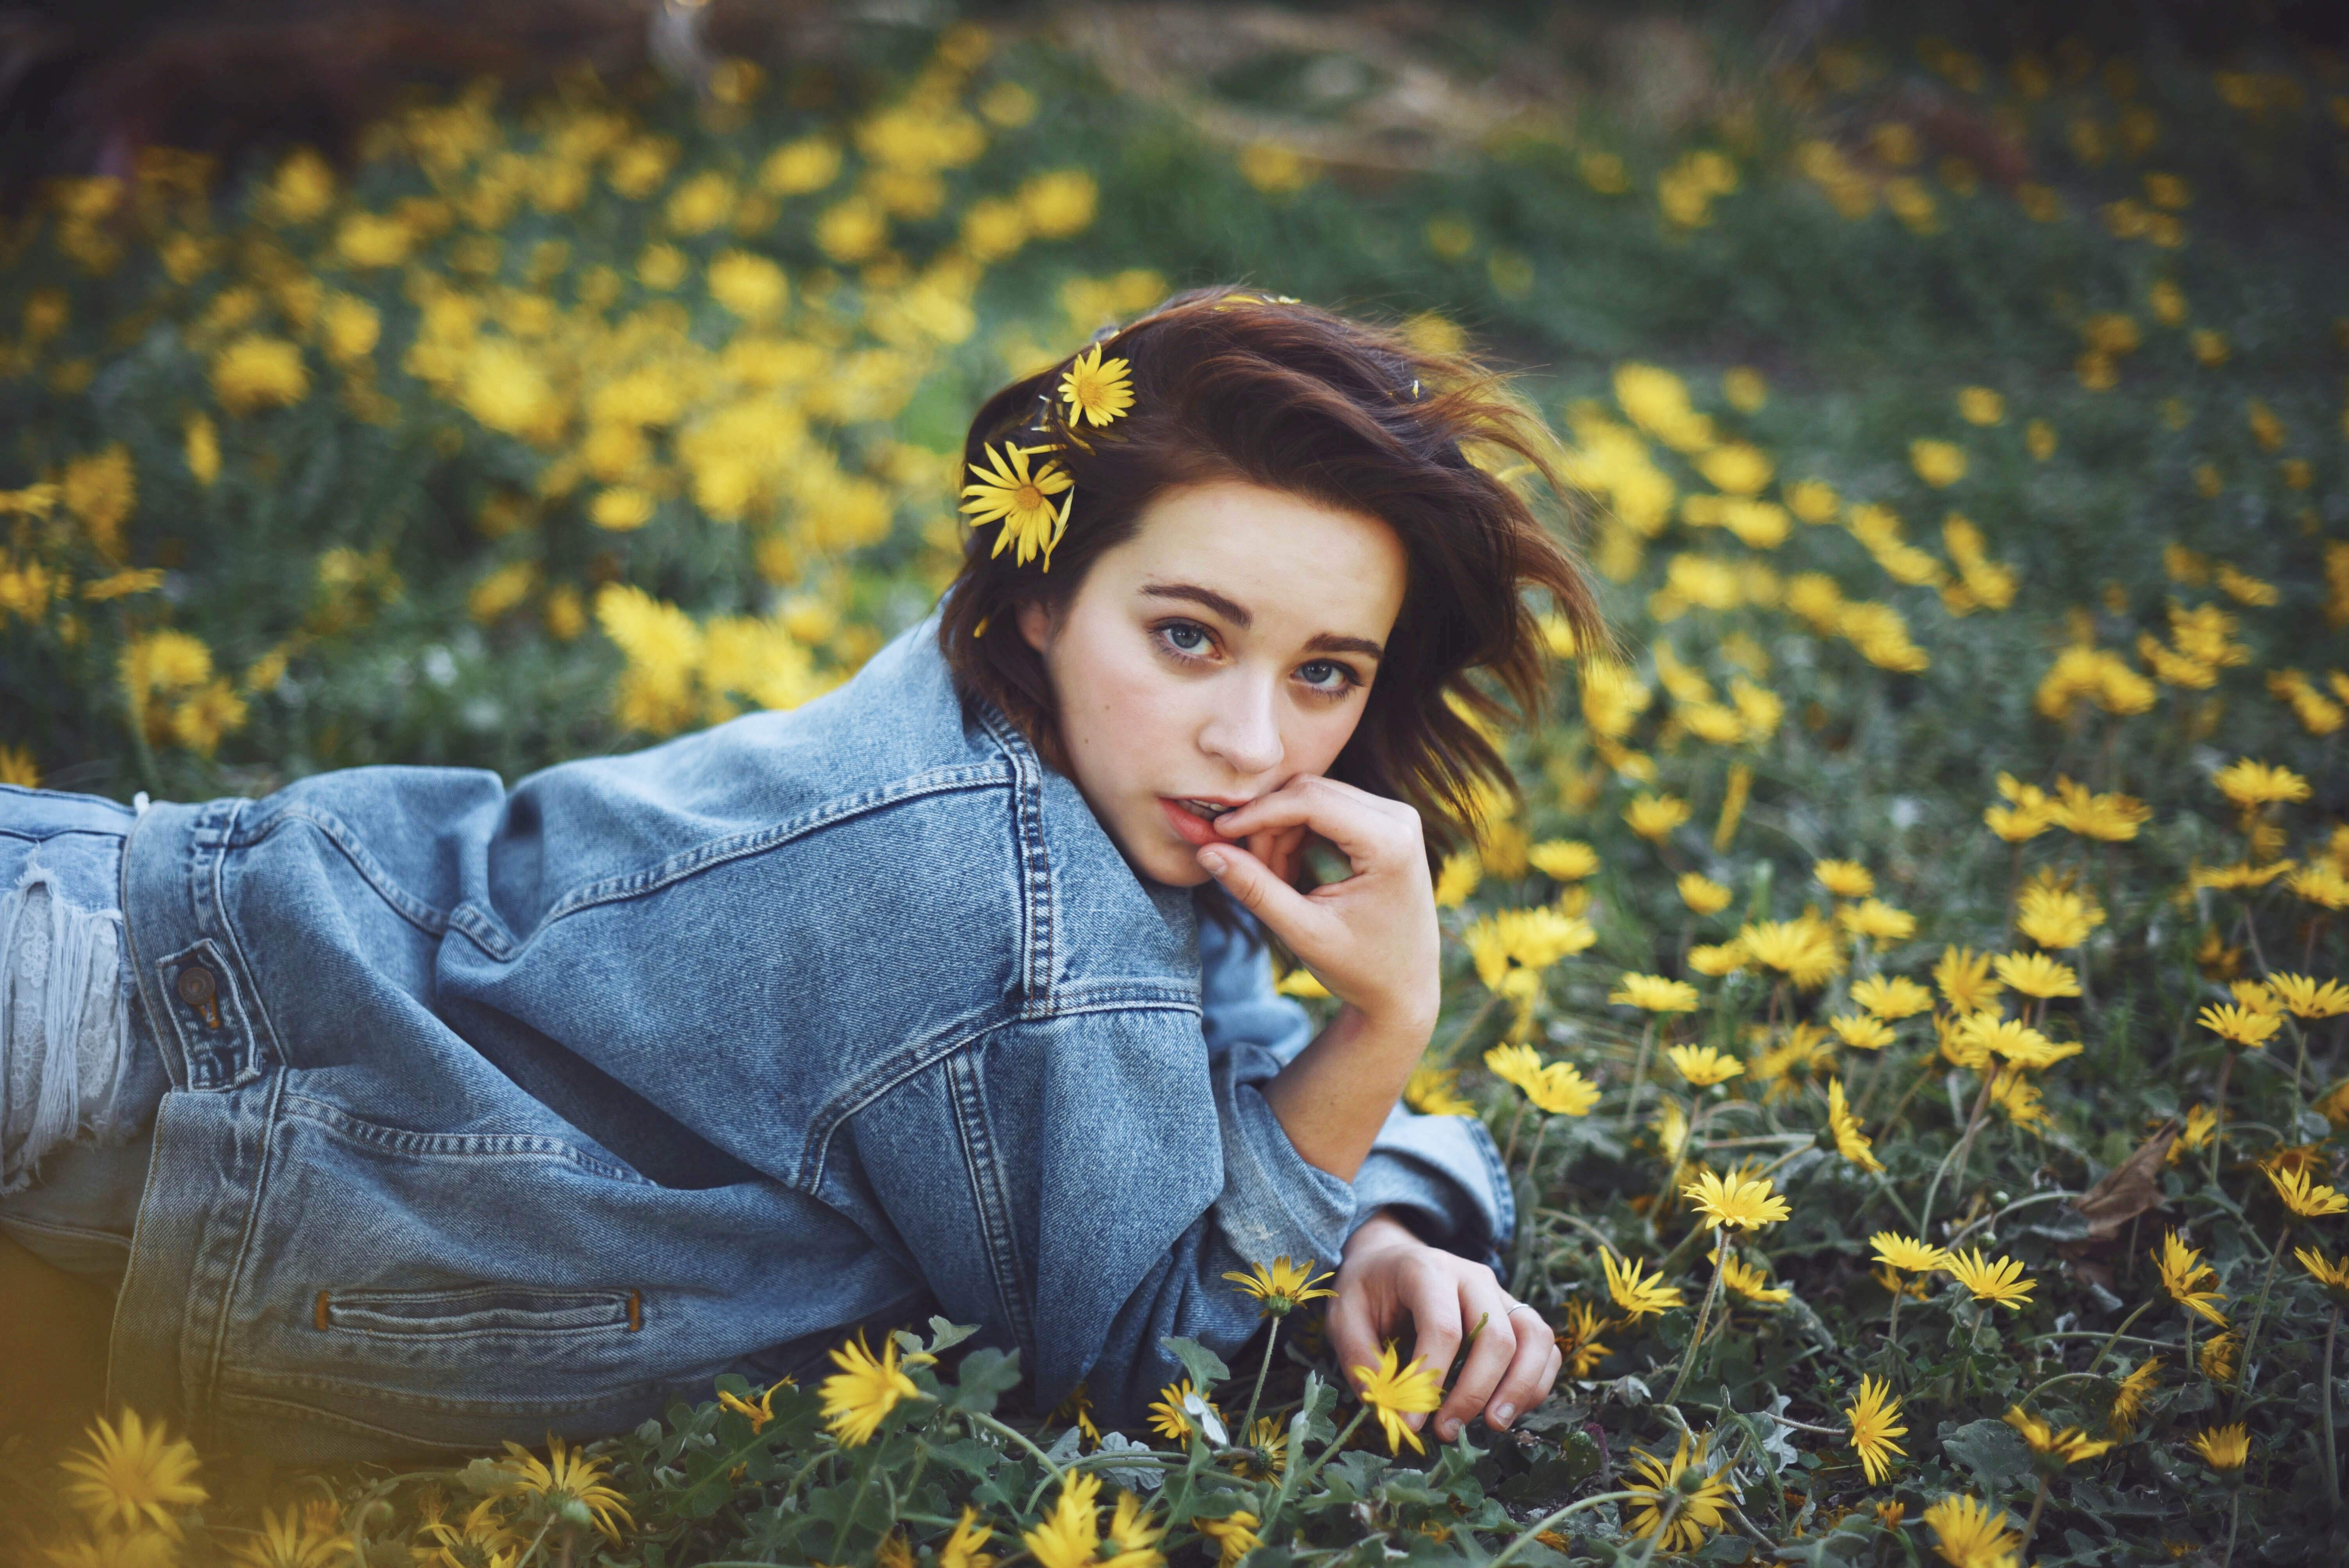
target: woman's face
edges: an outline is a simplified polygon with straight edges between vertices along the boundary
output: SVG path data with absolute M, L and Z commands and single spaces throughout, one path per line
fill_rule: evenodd
M 1196 848 L 1220 840 L 1211 818 L 1332 764 L 1358 725 L 1406 589 L 1406 552 L 1392 531 L 1380 520 L 1244 482 L 1225 480 L 1163 493 L 1144 509 L 1133 536 L 1102 553 L 1059 615 L 1031 603 L 1019 613 L 1019 634 L 1043 655 L 1059 710 L 1060 735 L 1080 791 L 1139 872 L 1164 884 L 1189 887 L 1209 880 L 1195 860 Z

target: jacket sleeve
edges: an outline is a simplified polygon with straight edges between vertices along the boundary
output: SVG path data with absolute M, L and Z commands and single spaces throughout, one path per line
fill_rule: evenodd
M 1398 1104 L 1392 1111 L 1352 1183 L 1358 1223 L 1381 1209 L 1393 1211 L 1426 1242 L 1469 1257 L 1494 1263 L 1515 1232 L 1513 1191 L 1497 1151 L 1483 1122 L 1469 1117 L 1417 1115 Z M 1237 931 L 1203 919 L 1201 935 L 1203 1028 L 1212 1057 L 1228 1062 L 1235 1080 L 1247 1085 L 1267 1080 L 1309 1041 L 1314 1029 L 1303 1006 L 1275 991 L 1268 952 L 1248 926 Z

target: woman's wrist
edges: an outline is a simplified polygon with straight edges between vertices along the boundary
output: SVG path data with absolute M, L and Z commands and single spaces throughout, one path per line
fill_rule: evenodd
M 1357 1262 L 1396 1246 L 1422 1244 L 1416 1234 L 1389 1210 L 1381 1208 L 1360 1222 L 1345 1243 L 1342 1251 L 1342 1262 Z

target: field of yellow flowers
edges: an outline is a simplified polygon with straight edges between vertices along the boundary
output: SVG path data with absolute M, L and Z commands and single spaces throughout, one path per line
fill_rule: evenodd
M 1485 1118 L 1518 1186 L 1511 1290 L 1549 1314 L 1568 1372 L 1517 1433 L 1424 1447 L 1396 1418 L 1433 1399 L 1403 1345 L 1356 1392 L 1317 1334 L 1318 1260 L 1259 1260 L 1267 1335 L 1229 1365 L 1195 1345 L 1145 1432 L 1019 1405 L 1018 1366 L 942 1321 L 843 1350 L 819 1387 L 722 1385 L 633 1434 L 411 1470 L 273 1475 L 126 1416 L 99 1422 L 63 1466 L 0 1453 L 0 1551 L 67 1563 L 450 1564 L 1306 1563 L 2328 1563 L 2349 1555 L 2341 1464 L 2349 1153 L 2349 778 L 2333 771 L 2349 708 L 2348 69 L 2274 54 L 2194 63 L 2087 44 L 1996 57 L 1930 37 L 1839 41 L 1740 76 L 1665 134 L 1593 111 L 1515 114 L 1434 172 L 1379 171 L 1126 99 L 1047 37 L 876 26 L 859 74 L 721 65 L 703 97 L 576 72 L 532 102 L 483 82 L 380 123 L 349 170 L 301 150 L 237 170 L 150 149 L 131 179 L 64 181 L 0 235 L 0 779 L 127 796 L 260 791 L 314 769 L 388 760 L 528 769 L 820 694 L 927 608 L 959 552 L 954 450 L 978 397 L 1183 284 L 1228 278 L 1402 317 L 1416 336 L 1500 351 L 1559 428 L 1624 658 L 1561 662 L 1553 708 L 1510 741 L 1525 787 L 1440 873 L 1451 952 L 1447 1016 L 1410 1097 L 1423 1111 Z

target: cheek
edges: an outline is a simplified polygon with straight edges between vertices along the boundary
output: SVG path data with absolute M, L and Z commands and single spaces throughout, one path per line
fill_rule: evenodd
M 1165 744 L 1180 727 L 1180 693 L 1148 659 L 1114 655 L 1092 658 L 1069 672 L 1069 678 L 1057 682 L 1061 696 L 1063 738 L 1074 756 L 1083 758 L 1087 771 L 1097 776 L 1132 769 Z
M 1288 758 L 1303 772 L 1326 774 L 1356 731 L 1364 709 L 1356 705 L 1323 711 L 1298 710 L 1291 716 L 1283 738 Z

